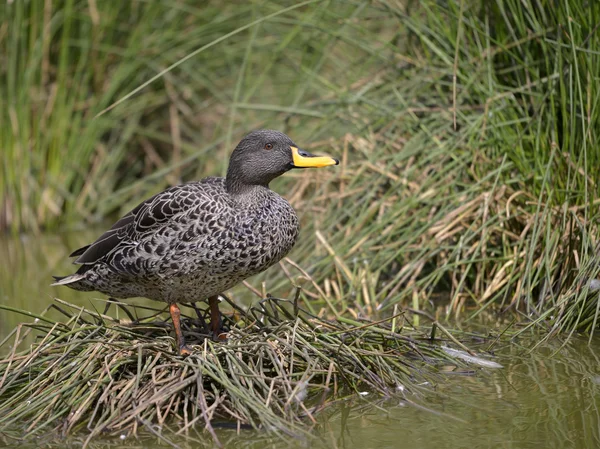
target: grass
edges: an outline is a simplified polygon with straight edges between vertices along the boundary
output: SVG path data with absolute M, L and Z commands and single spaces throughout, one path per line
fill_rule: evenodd
M 182 321 L 189 340 L 195 344 L 195 353 L 185 358 L 176 355 L 169 325 L 157 317 L 161 310 L 142 310 L 120 305 L 130 318 L 121 320 L 59 300 L 49 308 L 59 310 L 67 319 L 54 321 L 45 313 L 38 316 L 34 323 L 20 325 L 1 345 L 12 343 L 10 352 L 0 363 L 0 432 L 6 438 L 17 441 L 41 435 L 86 435 L 85 447 L 95 436 L 133 434 L 143 428 L 157 435 L 165 431 L 185 435 L 195 427 L 205 427 L 219 445 L 214 426 L 231 422 L 238 430 L 249 427 L 278 431 L 291 436 L 308 435 L 316 414 L 349 395 L 366 392 L 380 396 L 412 396 L 423 382 L 435 383 L 440 377 L 437 369 L 466 365 L 446 353 L 438 344 L 442 341 L 464 347 L 455 336 L 443 329 L 443 339 L 407 325 L 402 314 L 379 322 L 345 319 L 327 320 L 316 317 L 299 307 L 297 302 L 269 297 L 247 311 L 240 309 L 225 322 L 229 328 L 227 343 L 214 343 L 204 333 L 203 323 L 208 311 L 198 309 L 198 317 L 187 317 Z M 30 332 L 37 336 L 33 345 L 22 344 Z M 139 313 L 146 316 L 142 319 L 134 318 Z
M 296 206 L 313 214 L 304 232 L 310 236 L 293 255 L 310 275 L 314 287 L 312 300 L 329 295 L 328 302 L 352 314 L 390 313 L 395 305 L 432 310 L 429 304 L 438 303 L 441 315 L 475 318 L 483 313 L 502 314 L 514 310 L 522 319 L 558 332 L 587 332 L 591 338 L 598 325 L 598 292 L 589 290 L 590 281 L 598 277 L 597 255 L 599 187 L 593 174 L 598 164 L 598 53 L 597 4 L 584 8 L 577 2 L 563 1 L 548 11 L 536 2 L 426 2 L 425 7 L 402 8 L 386 1 L 382 6 L 407 32 L 393 54 L 396 62 L 383 68 L 357 91 L 352 112 L 364 124 L 335 143 L 344 161 L 340 173 L 302 174 L 289 195 Z

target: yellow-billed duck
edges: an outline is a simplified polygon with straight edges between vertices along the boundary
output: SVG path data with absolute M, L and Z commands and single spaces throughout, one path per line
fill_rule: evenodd
M 145 201 L 124 216 L 94 242 L 73 252 L 74 263 L 82 265 L 74 275 L 55 278 L 55 285 L 65 285 L 79 291 L 98 291 L 115 298 L 143 297 L 168 303 L 175 330 L 180 355 L 190 354 L 181 330 L 179 303 L 189 303 L 208 298 L 213 336 L 219 332 L 218 295 L 247 278 L 265 270 L 283 258 L 294 247 L 299 231 L 298 217 L 286 199 L 269 189 L 269 182 L 293 168 L 322 167 L 339 164 L 338 160 L 330 157 L 315 156 L 301 149 L 285 134 L 272 130 L 258 130 L 246 135 L 232 152 L 226 177 L 211 177 L 169 188 Z

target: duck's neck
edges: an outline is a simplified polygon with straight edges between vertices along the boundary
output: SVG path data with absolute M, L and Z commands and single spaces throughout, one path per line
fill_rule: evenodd
M 229 194 L 239 200 L 245 202 L 251 201 L 256 201 L 263 197 L 269 190 L 268 185 L 260 185 L 248 184 L 241 182 L 238 178 L 228 176 L 225 181 L 226 189 Z

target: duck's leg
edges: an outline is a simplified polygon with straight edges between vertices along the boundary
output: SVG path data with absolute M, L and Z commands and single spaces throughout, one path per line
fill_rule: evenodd
M 186 345 L 184 337 L 181 329 L 180 314 L 181 316 L 180 308 L 174 303 L 169 305 L 169 309 L 172 319 L 176 335 L 176 338 L 179 350 L 179 355 L 188 355 L 192 352 L 190 348 Z
M 213 296 L 208 298 L 209 305 L 210 309 L 210 324 L 214 340 L 219 340 L 222 333 L 221 324 L 221 318 L 219 310 L 219 301 L 218 296 Z

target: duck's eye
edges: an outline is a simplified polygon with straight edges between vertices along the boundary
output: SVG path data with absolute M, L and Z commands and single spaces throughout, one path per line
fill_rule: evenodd
M 273 147 L 273 145 L 271 143 L 267 143 L 264 148 L 267 150 L 271 150 Z

